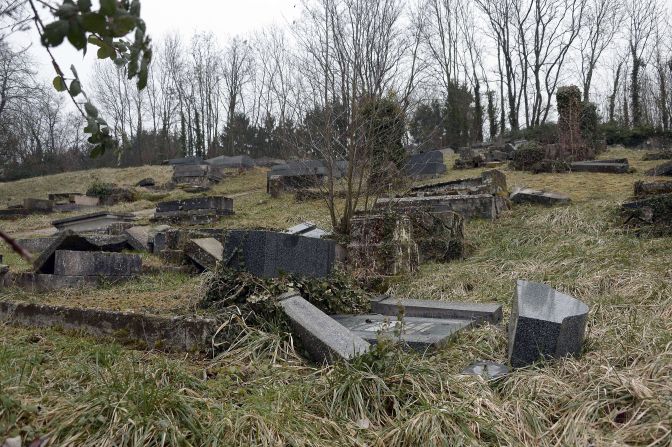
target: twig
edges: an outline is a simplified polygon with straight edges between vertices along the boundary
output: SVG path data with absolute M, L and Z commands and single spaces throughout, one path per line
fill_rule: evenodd
M 32 256 L 30 252 L 29 252 L 20 245 L 12 238 L 0 229 L 0 238 L 6 242 L 12 249 L 12 250 L 18 254 L 28 262 L 32 262 Z

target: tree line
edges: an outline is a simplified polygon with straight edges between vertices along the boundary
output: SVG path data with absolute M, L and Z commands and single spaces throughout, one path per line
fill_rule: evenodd
M 128 67 L 99 62 L 89 83 L 90 93 L 120 147 L 94 160 L 87 157 L 90 147 L 80 130 L 82 118 L 68 112 L 63 100 L 39 80 L 29 53 L 9 44 L 6 38 L 0 44 L 0 157 L 4 177 L 41 174 L 45 171 L 112 165 L 141 165 L 183 155 L 213 156 L 246 154 L 255 157 L 287 158 L 305 156 L 358 161 L 376 137 L 370 129 L 390 121 L 402 122 L 401 145 L 412 151 L 463 146 L 549 125 L 556 119 L 555 93 L 560 86 L 574 84 L 581 88 L 584 101 L 596 103 L 603 121 L 618 129 L 670 130 L 672 55 L 669 6 L 662 0 L 305 0 L 295 21 L 285 26 L 273 26 L 220 43 L 212 33 L 197 33 L 190 37 L 175 33 L 155 38 L 146 88 L 140 92 L 128 77 Z M 380 116 L 383 110 L 399 116 Z

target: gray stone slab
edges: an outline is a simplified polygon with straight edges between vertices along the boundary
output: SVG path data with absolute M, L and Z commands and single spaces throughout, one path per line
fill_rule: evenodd
M 462 372 L 463 375 L 470 375 L 483 377 L 486 380 L 496 380 L 505 377 L 510 373 L 510 369 L 508 366 L 493 362 L 481 361 L 473 364 L 466 368 Z
M 48 200 L 32 198 L 27 198 L 23 200 L 23 206 L 24 208 L 33 212 L 49 213 L 53 212 L 54 207 L 54 203 L 52 200 Z
M 382 210 L 390 208 L 401 212 L 416 208 L 422 208 L 428 211 L 437 212 L 453 211 L 459 213 L 466 219 L 478 218 L 491 219 L 496 219 L 502 211 L 506 208 L 504 204 L 500 202 L 503 198 L 489 194 L 475 194 L 473 195 L 458 195 L 436 196 L 414 197 L 390 198 L 380 198 L 375 202 L 374 210 Z
M 559 292 L 544 284 L 522 281 L 518 281 L 513 301 L 511 320 L 509 324 L 509 360 L 512 367 L 523 367 L 544 359 L 559 358 L 572 355 L 579 356 L 582 350 L 589 309 L 586 304 L 567 295 Z
M 213 238 L 204 238 L 200 239 L 193 239 L 187 244 L 184 251 L 186 256 L 203 269 L 212 271 L 216 269 L 217 262 L 221 262 L 223 259 L 224 248 L 221 242 Z
M 56 239 L 56 237 L 41 237 L 43 238 L 23 239 L 17 239 L 16 242 L 22 247 L 28 251 L 32 254 L 39 254 L 46 250 Z
M 150 236 L 151 226 L 137 226 L 125 230 L 125 233 L 128 239 L 128 242 L 134 250 L 143 251 L 150 251 Z
M 59 230 L 70 230 L 81 233 L 83 232 L 102 231 L 106 230 L 116 223 L 131 222 L 137 219 L 133 214 L 125 214 L 105 212 L 99 212 L 53 221 L 51 224 Z
M 503 314 L 501 305 L 496 303 L 475 303 L 451 302 L 432 300 L 401 299 L 385 296 L 380 296 L 372 301 L 372 311 L 383 315 L 394 316 L 398 315 L 400 311 L 400 307 L 404 309 L 404 317 L 436 318 L 443 319 L 465 319 L 472 320 L 477 324 L 487 323 L 496 324 L 501 321 Z
M 647 177 L 648 176 L 672 176 L 672 162 L 668 162 L 660 165 L 646 172 Z
M 218 326 L 217 320 L 194 317 L 170 317 L 94 309 L 76 308 L 36 304 L 11 302 L 0 302 L 0 320 L 15 325 L 38 327 L 56 327 L 71 330 L 84 331 L 95 336 L 122 337 L 122 342 L 134 341 L 143 343 L 150 349 L 158 349 L 172 351 L 206 351 L 210 349 L 212 338 Z
M 86 289 L 95 288 L 103 284 L 118 284 L 132 279 L 134 277 L 110 277 L 88 276 L 68 276 L 49 274 L 42 274 L 26 272 L 21 272 L 17 273 L 10 273 L 1 278 L 0 285 L 4 287 L 15 287 L 31 293 L 39 293 L 56 291 L 68 289 Z
M 140 255 L 103 252 L 76 251 L 59 250 L 55 252 L 55 259 L 54 274 L 65 276 L 89 276 L 112 277 L 129 277 L 139 275 L 142 271 L 142 261 Z
M 66 230 L 57 236 L 46 249 L 42 251 L 40 255 L 35 260 L 33 265 L 35 272 L 39 273 L 50 274 L 54 274 L 55 258 L 55 254 L 57 250 L 97 251 L 99 250 L 99 247 L 85 238 L 76 234 L 70 230 Z
M 370 349 L 370 344 L 327 315 L 296 293 L 289 293 L 280 297 L 280 304 L 284 312 L 289 319 L 293 333 L 299 341 L 312 360 L 318 363 L 331 363 L 339 359 L 348 360 L 365 353 Z
M 204 164 L 205 165 L 175 165 L 174 167 L 173 178 L 178 179 L 182 177 L 204 177 L 208 175 L 209 171 L 209 166 Z
M 568 195 L 556 192 L 547 192 L 526 188 L 525 188 L 514 191 L 510 198 L 513 203 L 521 204 L 525 203 L 547 205 L 547 206 L 558 205 L 565 205 L 570 203 L 571 199 Z
M 267 231 L 232 230 L 227 233 L 224 248 L 224 258 L 228 260 L 228 266 L 247 271 L 257 276 L 264 277 L 276 277 L 284 273 L 292 274 L 309 277 L 325 277 L 331 273 L 335 265 L 336 245 L 334 241 Z
M 585 161 L 581 162 L 575 162 L 570 164 L 571 171 L 576 172 L 610 173 L 619 174 L 629 173 L 630 167 L 628 163 L 611 163 L 607 161 Z
M 409 157 L 404 166 L 404 171 L 407 176 L 416 178 L 429 177 L 441 175 L 447 172 L 447 168 L 444 162 L 443 153 L 439 151 L 432 151 L 413 155 Z
M 194 156 L 172 159 L 164 161 L 163 164 L 172 165 L 172 166 L 179 165 L 201 165 L 205 162 L 202 157 Z
M 162 202 L 158 203 L 156 210 L 157 213 L 176 212 L 184 212 L 204 210 L 211 210 L 219 212 L 223 214 L 233 214 L 233 199 L 222 196 L 211 196 L 209 197 L 204 197 L 181 200 Z
M 397 317 L 385 316 L 377 314 L 369 315 L 339 315 L 331 317 L 368 342 L 374 344 L 382 337 L 393 340 L 399 339 L 413 349 L 423 351 L 427 349 L 440 347 L 448 341 L 461 330 L 465 329 L 473 325 L 473 320 L 404 317 L 401 323 Z
M 300 235 L 309 231 L 311 231 L 317 228 L 316 224 L 315 224 L 311 222 L 303 222 L 299 224 L 289 228 L 286 232 L 286 233 L 291 234 L 296 234 Z

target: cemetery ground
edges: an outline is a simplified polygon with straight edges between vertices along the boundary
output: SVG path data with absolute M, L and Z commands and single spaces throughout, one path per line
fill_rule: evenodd
M 0 324 L 0 440 L 21 434 L 24 439 L 47 437 L 51 445 L 256 445 L 413 446 L 436 445 L 595 445 L 672 445 L 672 239 L 624 227 L 618 206 L 632 196 L 633 183 L 658 163 L 641 161 L 645 152 L 612 148 L 600 158 L 630 158 L 635 174 L 532 174 L 505 170 L 510 187 L 525 186 L 568 193 L 573 204 L 559 207 L 515 206 L 494 221 L 472 220 L 466 224 L 467 255 L 465 261 L 422 265 L 419 274 L 392 284 L 392 294 L 410 298 L 501 303 L 507 320 L 517 278 L 545 283 L 590 305 L 585 355 L 518 369 L 496 383 L 459 373 L 477 359 L 506 363 L 507 335 L 503 327 L 486 325 L 461 333 L 447 345 L 431 353 L 406 352 L 384 345 L 362 358 L 321 368 L 303 359 L 288 333 L 273 327 L 247 327 L 235 347 L 212 358 L 191 354 L 167 354 L 113 340 L 99 339 L 56 329 L 30 329 Z M 0 291 L 0 299 L 167 314 L 204 313 L 196 307 L 205 278 L 178 273 L 155 273 L 118 285 L 106 285 L 96 290 L 56 292 L 35 295 L 15 290 Z M 264 191 L 265 171 L 254 170 L 226 178 L 208 194 L 242 195 L 236 198 L 236 215 L 219 220 L 219 226 L 283 229 L 307 219 L 327 227 L 326 208 L 319 200 L 297 203 L 291 193 L 272 200 Z M 131 185 L 145 177 L 170 178 L 169 168 L 145 168 L 74 173 L 0 185 L 1 197 L 41 196 L 56 190 L 85 190 L 95 174 L 102 180 Z M 47 228 L 50 217 L 33 216 L 1 224 L 12 234 Z M 153 207 L 157 198 L 149 194 L 134 203 L 111 207 L 115 211 L 139 211 Z M 442 179 L 450 180 L 480 174 L 481 170 L 449 171 Z M 5 262 L 15 270 L 29 267 L 5 249 Z M 145 264 L 160 265 L 160 260 L 144 254 Z M 188 197 L 182 191 L 169 193 L 169 199 Z

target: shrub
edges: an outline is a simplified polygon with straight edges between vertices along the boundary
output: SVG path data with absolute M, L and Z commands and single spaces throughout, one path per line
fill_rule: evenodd
M 570 164 L 564 161 L 558 160 L 554 160 L 546 159 L 534 164 L 530 169 L 534 174 L 543 173 L 562 173 L 570 171 Z
M 507 136 L 507 140 L 521 140 L 521 139 L 538 142 L 543 145 L 550 144 L 554 144 L 558 142 L 558 127 L 557 123 L 549 122 L 551 123 L 545 123 L 538 126 L 531 127 L 508 133 Z
M 536 143 L 532 142 L 527 144 L 513 154 L 512 160 L 510 163 L 510 168 L 517 170 L 528 170 L 545 159 L 545 150 Z
M 110 196 L 115 191 L 116 185 L 111 183 L 107 183 L 96 180 L 87 190 L 86 195 L 90 197 L 97 197 L 101 199 L 104 199 Z

